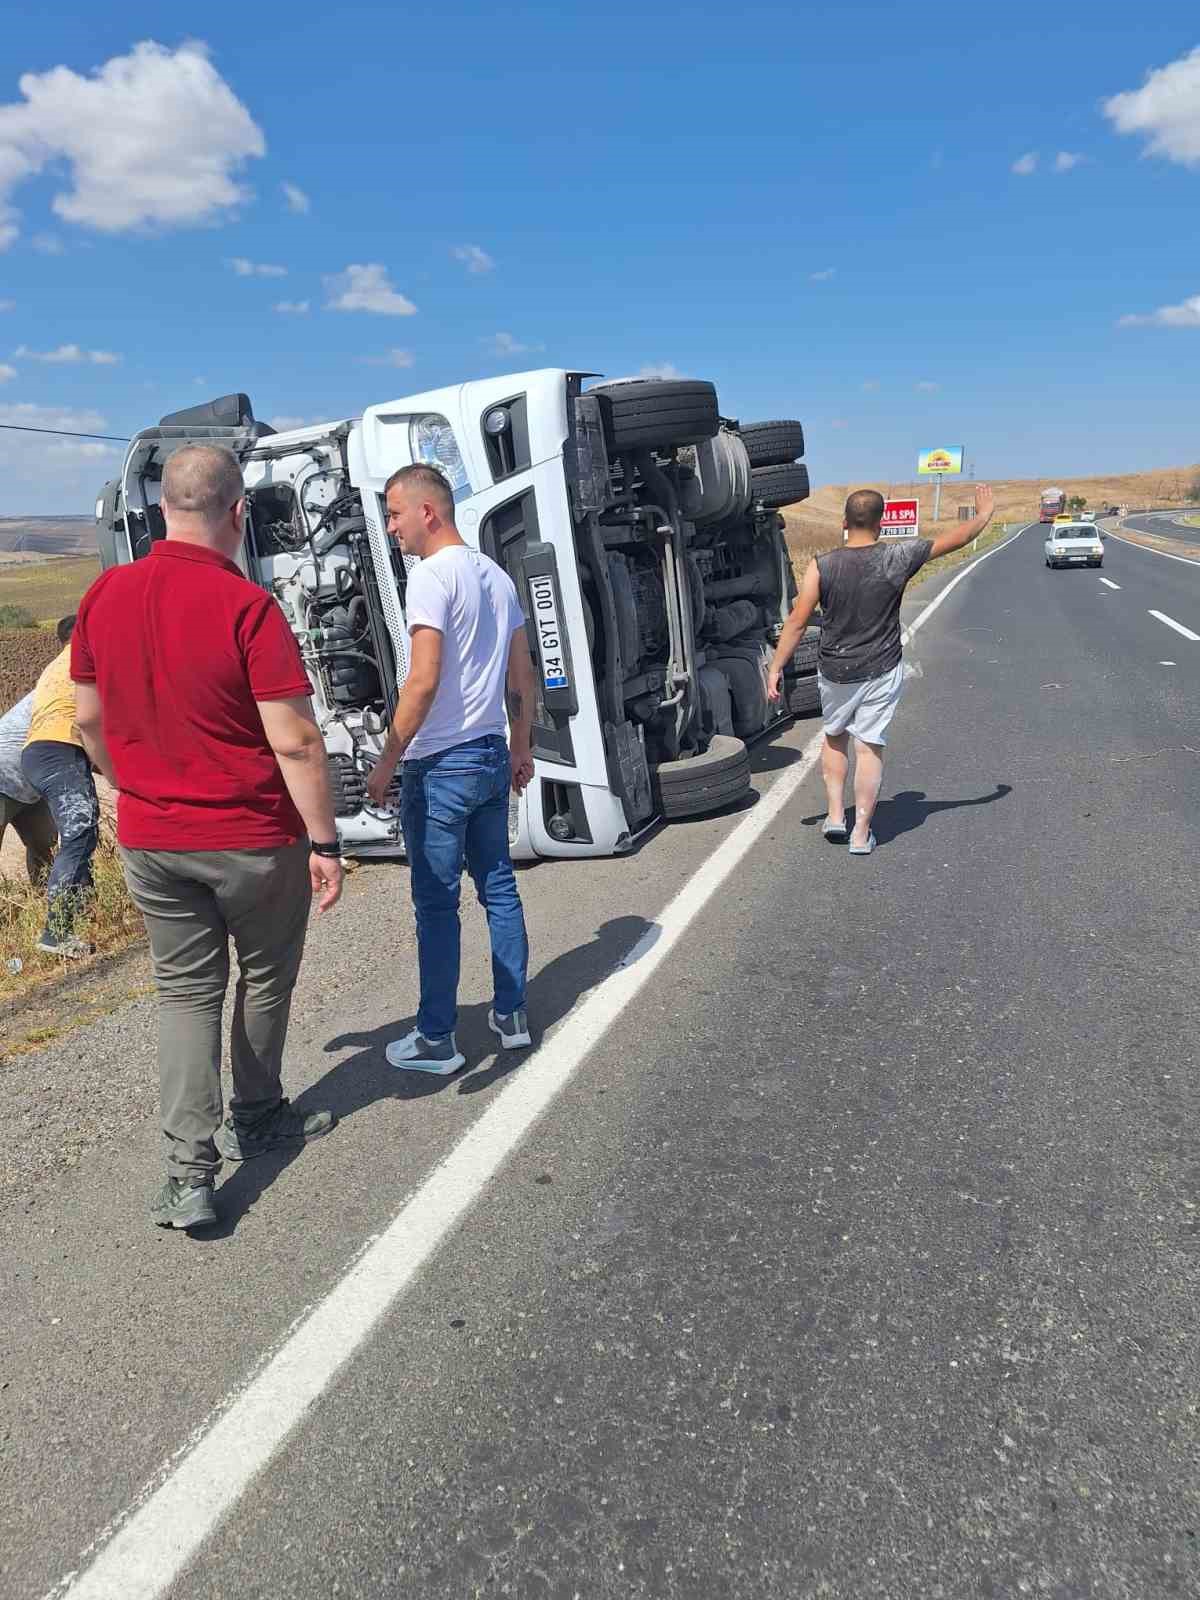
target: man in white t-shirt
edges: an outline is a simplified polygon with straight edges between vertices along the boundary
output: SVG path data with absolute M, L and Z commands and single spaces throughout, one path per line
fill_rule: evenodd
M 383 805 L 398 762 L 403 758 L 401 814 L 418 935 L 420 1002 L 414 1030 L 385 1049 L 388 1061 L 401 1068 L 448 1076 L 466 1064 L 455 1039 L 460 958 L 459 902 L 462 871 L 466 865 L 488 917 L 495 993 L 488 1023 L 506 1049 L 531 1043 L 525 1006 L 529 944 L 508 846 L 509 789 L 523 790 L 532 778 L 531 730 L 535 685 L 523 614 L 514 584 L 493 560 L 465 544 L 455 527 L 453 491 L 437 469 L 417 463 L 395 472 L 385 486 L 388 534 L 405 554 L 419 558 L 407 578 L 405 604 L 410 641 L 410 665 L 384 749 L 366 785 L 372 803 Z M 505 741 L 506 703 L 510 733 Z

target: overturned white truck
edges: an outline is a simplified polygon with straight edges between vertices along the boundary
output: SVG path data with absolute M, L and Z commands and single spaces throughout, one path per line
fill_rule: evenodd
M 801 424 L 787 421 L 742 425 L 722 417 L 712 383 L 648 379 L 586 385 L 582 374 L 544 370 L 472 382 L 371 407 L 359 418 L 277 433 L 255 419 L 246 395 L 234 395 L 169 415 L 131 440 L 120 478 L 106 485 L 96 509 L 102 566 L 139 559 L 165 531 L 159 502 L 163 466 L 173 451 L 191 442 L 223 442 L 243 464 L 248 512 L 242 564 L 248 576 L 276 596 L 301 647 L 333 773 L 340 838 L 351 856 L 402 853 L 398 806 L 376 809 L 365 801 L 365 779 L 382 745 L 406 673 L 405 560 L 386 538 L 382 495 L 387 476 L 406 462 L 429 461 L 444 472 L 454 489 L 460 532 L 509 571 L 523 600 L 540 686 L 533 728 L 535 779 L 510 812 L 513 855 L 523 858 L 620 853 L 655 819 L 700 815 L 737 801 L 751 783 L 747 743 L 787 717 L 816 710 L 816 627 L 800 642 L 781 707 L 766 700 L 766 667 L 796 589 L 778 508 L 809 493 Z

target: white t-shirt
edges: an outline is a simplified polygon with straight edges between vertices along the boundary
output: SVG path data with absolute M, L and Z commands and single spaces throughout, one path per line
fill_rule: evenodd
M 503 570 L 486 555 L 465 546 L 448 546 L 414 565 L 407 578 L 406 609 L 409 632 L 420 626 L 435 628 L 444 638 L 439 686 L 426 718 L 405 753 L 406 758 L 420 759 L 485 735 L 506 733 L 504 694 L 511 639 L 526 624 L 515 587 Z
M 0 719 L 0 793 L 22 804 L 32 804 L 41 798 L 39 792 L 31 786 L 25 778 L 21 766 L 21 755 L 28 736 L 32 717 L 34 694 L 30 692 Z

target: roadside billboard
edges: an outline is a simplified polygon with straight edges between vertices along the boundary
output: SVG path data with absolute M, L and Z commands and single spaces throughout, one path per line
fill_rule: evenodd
M 915 499 L 885 499 L 884 511 L 881 523 L 881 536 L 892 537 L 917 537 L 919 530 L 919 501 Z
M 961 474 L 963 470 L 964 446 L 940 447 L 918 452 L 918 475 L 951 474 Z

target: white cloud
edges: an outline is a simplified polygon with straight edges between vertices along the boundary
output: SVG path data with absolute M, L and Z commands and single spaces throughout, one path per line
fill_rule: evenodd
M 13 299 L 4 299 L 0 301 L 0 313 L 4 313 L 9 312 L 15 309 L 16 303 Z
M 189 226 L 220 221 L 251 195 L 233 176 L 247 159 L 265 154 L 265 139 L 252 117 L 211 64 L 204 44 L 190 41 L 174 51 L 145 40 L 126 55 L 112 58 L 86 79 L 65 65 L 20 77 L 22 100 L 0 107 L 0 249 L 11 243 L 18 231 L 17 215 L 9 203 L 12 192 L 23 182 L 48 169 L 56 175 L 66 169 L 67 187 L 54 196 L 52 209 L 62 220 L 113 234 L 144 226 Z
M 15 358 L 31 360 L 52 364 L 76 364 L 115 365 L 122 359 L 115 353 L 102 350 L 87 350 L 74 343 L 68 343 L 51 350 L 39 352 L 22 345 L 14 353 Z
M 295 214 L 307 214 L 311 209 L 311 201 L 307 193 L 291 182 L 282 182 L 281 187 L 288 210 Z
M 55 437 L 51 435 L 0 431 L 0 514 L 91 514 L 101 483 L 114 475 L 124 452 L 123 444 L 99 440 Z M 61 429 L 73 432 L 108 433 L 107 419 L 98 411 L 20 403 L 0 405 L 0 423 L 23 428 Z
M 849 423 L 848 419 L 842 418 L 834 418 L 831 422 L 831 427 L 836 430 L 843 430 L 849 428 Z
M 230 259 L 228 264 L 237 275 L 243 277 L 257 276 L 267 278 L 278 278 L 288 275 L 288 270 L 285 266 L 262 263 L 256 263 L 246 258 L 236 257 Z
M 644 378 L 674 380 L 682 378 L 684 375 L 673 363 L 663 362 L 661 363 L 649 363 L 640 368 L 637 377 Z
M 350 312 L 360 311 L 384 315 L 410 315 L 416 312 L 416 306 L 394 288 L 384 265 L 379 263 L 351 264 L 341 273 L 328 276 L 323 280 L 329 297 L 327 303 L 329 309 Z
M 863 382 L 861 387 L 864 392 L 877 392 L 880 388 L 880 384 L 879 380 L 871 379 Z
M 415 358 L 411 351 L 400 348 L 393 348 L 379 355 L 369 356 L 360 358 L 361 363 L 367 365 L 406 369 L 414 366 Z
M 1058 173 L 1066 173 L 1084 162 L 1085 158 L 1081 153 L 1063 151 L 1059 151 L 1054 158 L 1054 170 Z
M 938 392 L 940 385 L 935 382 L 924 380 L 918 382 L 915 386 L 916 392 L 931 393 Z
M 496 264 L 494 259 L 477 245 L 462 245 L 454 248 L 452 254 L 455 259 L 465 264 L 470 274 L 485 274 L 493 270 Z
M 1039 154 L 1031 151 L 1024 154 L 1013 162 L 1011 169 L 1013 173 L 1024 176 L 1032 174 L 1038 168 Z
M 8 382 L 17 377 L 18 373 L 16 368 L 6 363 L 0 363 L 0 383 Z
M 273 308 L 277 313 L 287 315 L 308 315 L 312 303 L 308 300 L 292 301 L 285 300 L 275 303 Z
M 836 268 L 829 267 L 810 273 L 810 281 L 817 282 L 822 282 L 830 280 L 835 276 Z
M 278 432 L 289 432 L 304 427 L 308 425 L 308 419 L 302 416 L 281 415 L 268 418 L 268 424 Z
M 1147 314 L 1130 314 L 1119 319 L 1119 326 L 1145 326 L 1152 325 L 1174 327 L 1191 327 L 1200 328 L 1200 294 L 1190 297 L 1175 305 L 1167 305 Z
M 1141 89 L 1116 94 L 1104 102 L 1103 110 L 1120 133 L 1144 135 L 1147 140 L 1146 153 L 1162 156 L 1184 165 L 1200 165 L 1200 45 L 1189 53 L 1163 67 L 1150 71 Z
M 65 247 L 62 240 L 55 234 L 42 232 L 34 235 L 30 241 L 33 248 L 40 253 L 52 256 L 58 256 L 65 253 Z
M 483 341 L 493 355 L 503 357 L 542 351 L 545 347 L 539 343 L 526 343 L 519 341 L 510 333 L 502 331 L 490 336 Z M 665 376 L 665 369 L 656 368 L 652 369 L 643 369 L 642 376 Z

